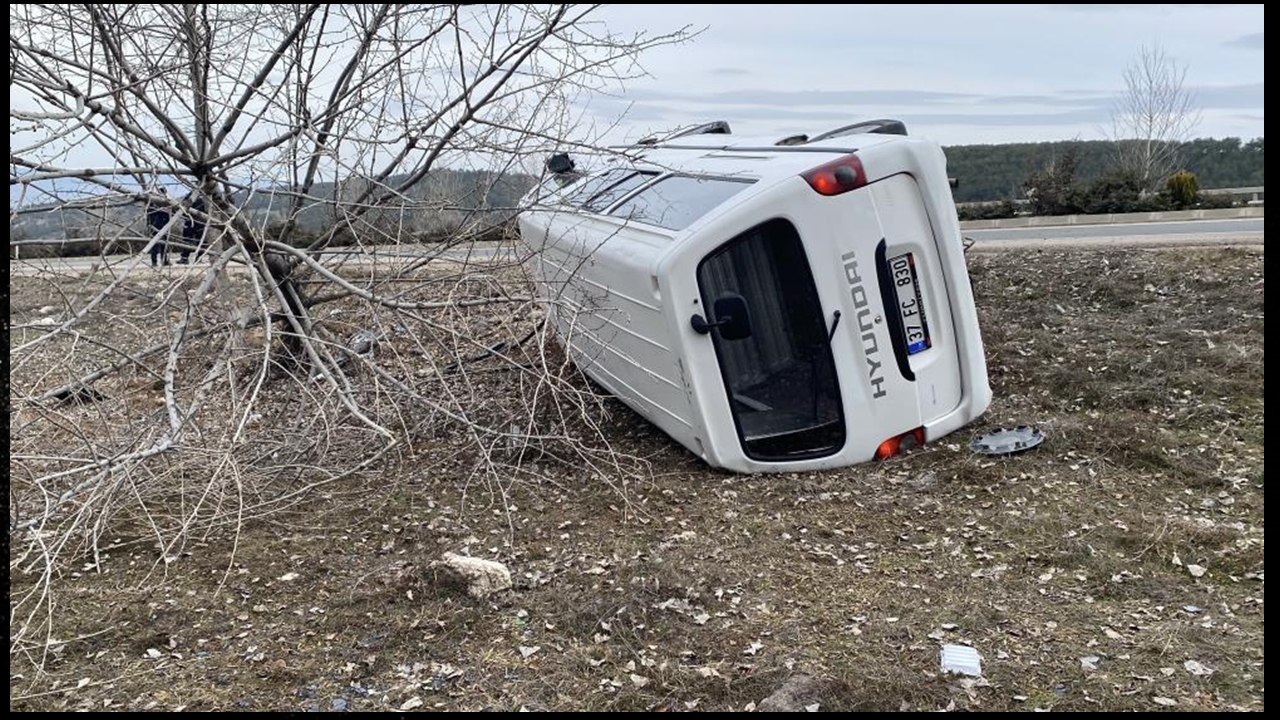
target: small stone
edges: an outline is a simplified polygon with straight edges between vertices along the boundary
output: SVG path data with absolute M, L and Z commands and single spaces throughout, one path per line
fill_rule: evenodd
M 1194 660 L 1188 660 L 1184 662 L 1184 669 L 1191 674 L 1200 677 L 1206 677 L 1213 674 L 1216 671 Z
M 798 674 L 788 679 L 781 687 L 759 703 L 754 710 L 758 712 L 809 712 L 808 707 L 818 704 L 822 690 L 822 683 L 811 676 L 806 674 Z

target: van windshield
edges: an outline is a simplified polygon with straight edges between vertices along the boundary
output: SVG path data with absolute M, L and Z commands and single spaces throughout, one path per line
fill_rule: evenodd
M 748 306 L 751 334 L 743 339 L 726 340 L 717 330 L 711 333 L 739 437 L 747 456 L 757 460 L 791 460 L 828 455 L 840 450 L 845 440 L 843 412 L 825 318 L 800 237 L 792 224 L 777 218 L 749 230 L 712 252 L 700 263 L 697 274 L 702 304 L 710 311 L 717 298 L 739 294 Z

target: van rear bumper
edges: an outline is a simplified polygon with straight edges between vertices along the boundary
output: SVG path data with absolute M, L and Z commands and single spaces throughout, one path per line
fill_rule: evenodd
M 925 440 L 929 442 L 946 435 L 970 423 L 986 411 L 992 401 L 992 392 L 988 383 L 977 385 L 966 385 L 963 390 L 961 401 L 953 410 L 925 424 Z

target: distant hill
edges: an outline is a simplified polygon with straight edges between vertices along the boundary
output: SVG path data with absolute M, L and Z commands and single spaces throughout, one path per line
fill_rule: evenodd
M 1043 167 L 1055 156 L 1073 147 L 1077 154 L 1077 180 L 1087 181 L 1099 177 L 1110 165 L 1115 145 L 1106 141 L 1061 141 L 1057 142 L 986 145 L 964 145 L 945 147 L 949 175 L 958 179 L 958 186 L 953 192 L 956 202 L 989 201 L 1020 197 L 1020 186 L 1030 173 Z M 1238 138 L 1198 139 L 1182 144 L 1183 167 L 1196 174 L 1200 188 L 1263 186 L 1263 138 L 1244 141 Z

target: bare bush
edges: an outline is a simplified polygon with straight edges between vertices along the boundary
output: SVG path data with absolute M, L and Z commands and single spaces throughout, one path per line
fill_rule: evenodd
M 583 122 L 576 100 L 638 74 L 637 57 L 648 48 L 685 39 L 686 31 L 619 38 L 591 19 L 595 6 L 268 5 L 13 5 L 10 10 L 11 228 L 24 214 L 54 210 L 91 217 L 103 254 L 138 231 L 136 206 L 168 205 L 173 221 L 146 241 L 208 254 L 196 273 L 153 273 L 140 262 L 125 262 L 90 277 L 53 265 L 30 265 L 26 300 L 11 311 L 10 478 L 11 657 L 42 663 L 56 622 L 61 576 L 100 567 L 113 548 L 141 543 L 155 546 L 157 574 L 202 538 L 231 538 L 241 524 L 308 500 L 353 474 L 387 479 L 410 457 L 461 466 L 498 501 L 512 480 L 553 474 L 625 486 L 644 466 L 612 448 L 599 425 L 606 410 L 550 341 L 517 257 L 488 263 L 473 242 L 482 235 L 512 249 L 502 229 L 517 210 L 511 203 L 474 203 L 517 173 L 532 170 L 549 149 L 594 144 L 602 131 Z M 433 191 L 432 178 L 463 169 L 479 180 L 462 194 Z M 375 247 L 442 231 L 440 243 L 398 257 Z M 196 245 L 179 231 L 185 224 L 206 232 Z

